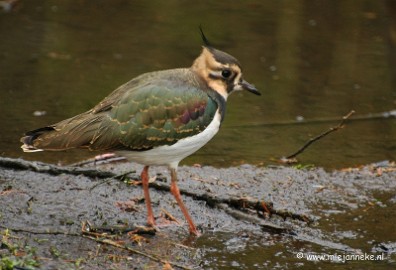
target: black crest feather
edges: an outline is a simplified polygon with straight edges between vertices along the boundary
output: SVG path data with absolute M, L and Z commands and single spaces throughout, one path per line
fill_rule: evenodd
M 211 47 L 211 45 L 207 38 L 206 37 L 203 31 L 202 26 L 201 24 L 199 27 L 199 28 L 203 42 L 206 47 Z

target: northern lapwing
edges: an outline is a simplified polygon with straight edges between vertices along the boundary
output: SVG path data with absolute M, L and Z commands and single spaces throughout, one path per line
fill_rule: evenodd
M 89 111 L 83 113 L 55 124 L 27 132 L 21 139 L 22 144 L 21 148 L 26 152 L 32 152 L 45 150 L 56 151 L 74 148 L 85 148 L 91 150 L 100 150 L 113 151 L 129 160 L 144 165 L 141 177 L 147 209 L 147 223 L 151 226 L 156 225 L 151 205 L 149 191 L 149 178 L 148 174 L 149 166 L 158 165 L 165 165 L 169 167 L 171 178 L 171 184 L 170 189 L 182 211 L 189 225 L 190 234 L 198 235 L 199 233 L 182 200 L 177 183 L 177 170 L 179 162 L 199 149 L 212 139 L 218 131 L 225 116 L 227 96 L 236 91 L 246 90 L 257 95 L 261 95 L 254 86 L 243 79 L 241 65 L 237 59 L 230 55 L 211 46 L 201 30 L 204 45 L 201 53 L 194 61 L 191 67 L 166 70 L 146 73 L 137 77 L 122 85 Z

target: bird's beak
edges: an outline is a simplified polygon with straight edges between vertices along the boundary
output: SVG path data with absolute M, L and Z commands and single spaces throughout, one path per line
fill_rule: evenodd
M 261 95 L 261 93 L 257 90 L 253 84 L 251 84 L 244 80 L 243 80 L 239 83 L 243 89 L 248 91 L 252 93 L 257 95 Z

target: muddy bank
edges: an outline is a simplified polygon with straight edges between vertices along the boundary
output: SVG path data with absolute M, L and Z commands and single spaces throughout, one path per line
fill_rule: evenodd
M 180 167 L 179 172 L 179 186 L 184 191 L 183 198 L 193 218 L 203 234 L 198 238 L 189 237 L 186 224 L 180 211 L 171 194 L 166 191 L 169 187 L 168 170 L 162 167 L 152 168 L 149 175 L 156 177 L 150 191 L 159 229 L 156 234 L 139 236 L 123 233 L 111 239 L 116 242 L 160 259 L 160 261 L 90 239 L 83 237 L 81 231 L 82 223 L 88 221 L 94 226 L 121 226 L 145 225 L 146 213 L 141 187 L 138 182 L 138 174 L 132 173 L 121 179 L 111 177 L 133 171 L 140 173 L 142 167 L 136 164 L 124 163 L 108 164 L 75 169 L 13 159 L 1 158 L 0 163 L 0 221 L 2 242 L 0 255 L 7 263 L 37 269 L 162 269 L 167 261 L 174 263 L 173 268 L 178 269 L 177 265 L 187 268 L 198 269 L 263 269 L 276 267 L 293 269 L 298 266 L 314 270 L 319 264 L 323 270 L 335 266 L 342 267 L 344 263 L 331 259 L 333 263 L 308 261 L 305 257 L 309 254 L 382 254 L 384 259 L 372 260 L 352 260 L 344 262 L 350 266 L 384 269 L 396 264 L 396 236 L 395 232 L 396 196 L 396 168 L 394 163 L 386 162 L 344 171 L 327 172 L 319 168 L 301 169 L 285 167 L 270 167 L 262 168 L 246 165 L 224 169 L 209 167 Z M 169 212 L 176 220 L 169 220 Z M 302 251 L 304 258 L 297 258 Z

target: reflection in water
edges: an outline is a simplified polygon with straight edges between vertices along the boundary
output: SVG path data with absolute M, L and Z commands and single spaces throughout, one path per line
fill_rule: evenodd
M 12 11 L 0 13 L 0 31 L 2 39 L 0 46 L 0 124 L 2 128 L 0 145 L 1 155 L 53 162 L 73 162 L 93 155 L 89 152 L 73 151 L 62 153 L 39 153 L 32 155 L 23 154 L 19 148 L 19 138 L 26 131 L 64 119 L 89 109 L 119 85 L 144 72 L 162 69 L 188 66 L 199 53 L 201 43 L 197 26 L 204 23 L 207 34 L 216 46 L 234 55 L 242 62 L 248 81 L 254 82 L 264 95 L 258 98 L 239 93 L 243 98 L 230 97 L 226 118 L 222 129 L 215 139 L 185 163 L 202 163 L 220 166 L 228 166 L 243 163 L 268 164 L 273 157 L 280 157 L 292 153 L 311 137 L 328 129 L 331 123 L 310 123 L 311 119 L 337 118 L 354 109 L 357 116 L 394 110 L 396 105 L 395 68 L 395 20 L 396 6 L 393 1 L 285 1 L 269 2 L 255 1 L 226 3 L 201 1 L 193 8 L 187 2 L 159 1 L 118 1 L 109 2 L 75 1 L 21 1 Z M 351 122 L 342 130 L 320 141 L 299 157 L 302 163 L 313 163 L 330 168 L 349 166 L 389 159 L 396 160 L 396 119 L 389 118 Z M 295 120 L 299 115 L 306 120 L 304 125 L 265 125 Z
M 356 111 L 355 118 L 365 118 L 358 121 L 350 121 L 344 129 L 334 133 L 313 145 L 299 159 L 304 163 L 312 163 L 330 168 L 351 166 L 388 159 L 396 160 L 396 118 L 372 117 L 379 113 L 396 110 L 396 0 L 328 1 L 321 0 L 285 1 L 195 1 L 193 6 L 189 1 L 127 1 L 123 0 L 103 1 L 34 1 L 20 0 L 6 12 L 0 12 L 0 139 L 0 155 L 58 163 L 71 163 L 90 157 L 94 154 L 79 150 L 57 153 L 24 154 L 20 149 L 19 139 L 25 131 L 53 123 L 88 110 L 118 86 L 141 73 L 157 70 L 189 66 L 201 49 L 198 25 L 203 24 L 208 37 L 219 49 L 229 52 L 241 61 L 248 81 L 254 83 L 262 94 L 261 98 L 238 92 L 243 97 L 230 97 L 225 121 L 218 135 L 199 152 L 183 162 L 188 164 L 201 163 L 225 167 L 245 162 L 264 165 L 271 162 L 271 158 L 285 156 L 295 151 L 310 138 L 337 124 L 340 118 L 352 109 Z M 219 269 L 241 269 L 292 268 L 317 269 L 318 265 L 295 259 L 294 252 L 305 245 L 288 237 L 258 234 L 249 236 L 217 232 L 205 235 L 197 241 L 196 246 L 203 254 L 203 267 Z M 365 247 L 371 246 L 368 240 L 386 241 L 395 226 L 388 219 L 393 207 L 379 207 L 372 211 L 357 210 L 323 224 L 341 236 L 342 231 L 359 231 L 359 238 L 353 243 Z M 322 269 L 344 268 L 345 264 L 321 264 Z M 378 200 L 392 205 L 388 199 L 378 196 Z

